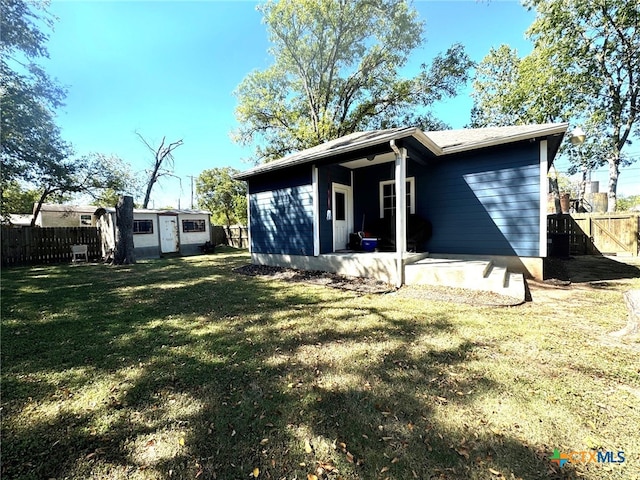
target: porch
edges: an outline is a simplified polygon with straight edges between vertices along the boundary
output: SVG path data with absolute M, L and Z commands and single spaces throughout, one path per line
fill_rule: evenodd
M 418 253 L 406 252 L 402 257 L 402 268 L 398 269 L 398 262 L 400 258 L 396 252 L 360 252 L 344 251 L 312 256 L 252 253 L 252 263 L 305 270 L 315 270 L 337 273 L 342 275 L 373 278 L 394 285 L 402 284 L 444 286 L 489 291 L 525 301 L 525 282 L 523 273 L 516 273 L 495 259 L 485 258 L 442 258 L 430 257 L 429 253 Z

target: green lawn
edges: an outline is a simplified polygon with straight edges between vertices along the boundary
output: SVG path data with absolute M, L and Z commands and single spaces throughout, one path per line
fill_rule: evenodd
M 363 295 L 308 284 L 279 282 L 234 274 L 232 268 L 248 263 L 247 253 L 229 250 L 213 255 L 142 262 L 134 266 L 76 265 L 7 269 L 2 272 L 2 478 L 139 479 L 163 478 L 240 479 L 457 479 L 640 478 L 640 344 L 634 339 L 618 344 L 606 340 L 606 333 L 621 328 L 626 323 L 622 291 L 640 287 L 640 280 L 612 281 L 553 302 L 534 291 L 534 302 L 516 307 L 486 307 L 416 300 L 393 295 Z M 549 460 L 555 449 L 564 452 L 598 450 L 624 453 L 625 463 L 583 463 L 578 458 L 561 468 Z

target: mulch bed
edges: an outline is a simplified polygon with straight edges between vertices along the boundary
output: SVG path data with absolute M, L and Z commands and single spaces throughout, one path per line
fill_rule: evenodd
M 302 282 L 327 286 L 334 288 L 368 294 L 378 294 L 387 293 L 395 291 L 394 287 L 384 282 L 369 278 L 354 277 L 339 275 L 334 273 L 319 271 L 307 271 L 281 267 L 250 264 L 234 269 L 234 272 L 244 275 L 266 277 L 278 280 L 293 282 Z
M 481 306 L 512 306 L 522 304 L 522 300 L 485 291 L 479 291 L 457 288 L 421 285 L 417 286 L 404 286 L 398 289 L 384 282 L 369 278 L 345 276 L 334 273 L 319 271 L 306 271 L 289 268 L 249 264 L 235 269 L 234 272 L 244 275 L 261 277 L 290 282 L 301 282 L 331 287 L 363 294 L 391 294 L 406 298 L 412 298 L 418 300 L 439 301 L 453 303 L 462 303 Z

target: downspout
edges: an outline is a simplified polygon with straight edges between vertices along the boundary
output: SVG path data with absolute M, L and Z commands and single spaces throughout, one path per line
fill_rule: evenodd
M 395 140 L 390 140 L 390 146 L 395 154 L 395 176 L 396 220 L 396 236 L 395 240 L 396 246 L 396 273 L 396 287 L 401 287 L 404 283 L 404 257 L 406 249 L 406 160 L 407 154 L 406 149 L 396 145 Z

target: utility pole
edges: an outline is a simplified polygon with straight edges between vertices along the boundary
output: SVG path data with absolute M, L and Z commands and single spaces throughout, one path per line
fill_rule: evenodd
M 191 180 L 191 202 L 190 207 L 192 211 L 194 207 L 194 176 L 192 175 L 188 175 L 188 179 L 189 177 Z

